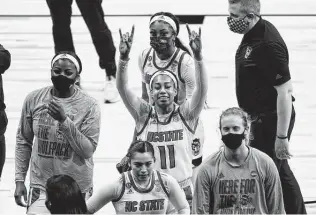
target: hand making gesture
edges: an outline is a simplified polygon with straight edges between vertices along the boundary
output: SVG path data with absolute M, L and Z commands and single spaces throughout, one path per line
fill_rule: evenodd
M 189 43 L 194 55 L 194 56 L 197 60 L 201 60 L 202 58 L 201 51 L 202 47 L 201 36 L 201 28 L 199 28 L 199 32 L 198 35 L 195 31 L 191 31 L 188 24 L 186 24 L 187 29 L 188 31 L 190 43 Z
M 128 32 L 122 35 L 121 29 L 119 29 L 120 39 L 119 52 L 120 50 L 120 59 L 124 60 L 128 60 L 129 59 L 129 55 L 133 41 L 134 29 L 134 24 L 132 27 L 131 33 Z

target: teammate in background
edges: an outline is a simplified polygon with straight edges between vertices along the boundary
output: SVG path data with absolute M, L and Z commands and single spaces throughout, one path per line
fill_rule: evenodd
M 4 102 L 4 96 L 3 87 L 2 74 L 10 67 L 11 61 L 11 55 L 8 50 L 6 50 L 1 44 L 0 47 L 0 180 L 1 182 L 2 171 L 5 163 L 6 155 L 5 134 L 8 122 L 7 116 L 5 110 L 6 106 Z
M 71 177 L 67 175 L 54 175 L 47 180 L 46 187 L 47 198 L 46 199 L 45 204 L 47 208 L 51 214 L 87 214 L 87 208 L 85 200 L 85 194 L 82 193 L 76 181 Z
M 248 146 L 250 129 L 250 121 L 247 114 L 239 108 L 229 108 L 222 113 L 220 117 L 219 127 L 221 132 L 224 145 L 218 152 L 208 158 L 200 167 L 198 171 L 193 201 L 193 214 L 285 214 L 282 193 L 282 187 L 277 169 L 272 159 L 264 153 L 254 148 Z
M 296 113 L 293 104 L 295 100 L 292 95 L 293 89 L 289 67 L 289 53 L 286 45 L 282 37 L 274 25 L 260 16 L 260 0 L 229 0 L 229 11 L 230 15 L 227 19 L 228 26 L 231 31 L 240 34 L 244 34 L 243 38 L 236 52 L 235 64 L 236 66 L 236 94 L 239 107 L 248 113 L 253 120 L 252 127 L 252 131 L 253 139 L 249 142 L 251 146 L 269 155 L 274 161 L 278 169 L 282 185 L 284 201 L 286 213 L 291 214 L 306 214 L 306 209 L 300 187 L 291 169 L 287 160 L 291 157 L 289 150 L 289 140 L 294 126 Z
M 181 187 L 185 191 L 188 201 L 192 200 L 192 182 L 193 170 L 192 165 L 199 166 L 202 161 L 202 150 L 198 155 L 194 156 L 192 149 L 192 145 L 199 117 L 205 102 L 208 86 L 207 75 L 202 58 L 201 50 L 202 46 L 200 37 L 201 33 L 201 28 L 198 35 L 195 31 L 191 32 L 187 24 L 190 41 L 190 45 L 194 55 L 195 67 L 195 78 L 197 82 L 191 98 L 187 99 L 180 105 L 175 102 L 175 98 L 179 92 L 178 81 L 174 73 L 168 70 L 159 70 L 154 73 L 149 80 L 150 96 L 153 101 L 153 105 L 138 97 L 129 89 L 128 84 L 127 67 L 129 58 L 129 54 L 133 41 L 134 25 L 130 36 L 128 32 L 122 36 L 121 29 L 120 33 L 121 40 L 120 45 L 120 58 L 119 67 L 117 75 L 117 87 L 125 105 L 135 120 L 138 140 L 145 140 L 152 143 L 155 149 L 155 156 L 157 159 L 154 168 L 158 170 L 171 175 L 177 180 Z
M 155 160 L 153 145 L 146 141 L 135 141 L 129 148 L 127 156 L 131 170 L 122 174 L 120 178 L 111 184 L 105 185 L 87 201 L 88 213 L 95 213 L 112 200 L 112 202 L 117 214 L 166 214 L 169 209 L 169 202 L 174 206 L 178 214 L 189 214 L 190 212 L 189 206 L 184 193 L 175 179 L 169 175 L 161 172 L 154 169 Z
M 27 207 L 28 214 L 37 213 L 43 213 L 47 212 L 45 205 L 46 194 L 45 189 L 47 179 L 54 175 L 61 174 L 66 174 L 75 179 L 83 193 L 85 193 L 87 198 L 92 195 L 93 177 L 93 154 L 97 146 L 99 136 L 100 124 L 100 109 L 96 100 L 82 91 L 74 84 L 80 73 L 82 68 L 80 60 L 76 54 L 72 52 L 59 52 L 53 58 L 51 64 L 51 78 L 53 85 L 31 92 L 26 98 L 23 105 L 21 117 L 17 132 L 17 136 L 15 154 L 15 179 L 16 183 L 15 198 L 16 203 L 21 206 L 25 206 L 21 199 L 27 200 L 26 195 L 25 179 L 30 162 L 30 188 Z
M 115 55 L 116 49 L 113 42 L 112 35 L 104 19 L 104 12 L 102 6 L 102 0 L 76 0 L 78 7 L 89 30 L 92 38 L 93 43 L 99 57 L 99 65 L 101 69 L 105 69 L 106 77 L 104 92 L 104 103 L 113 103 L 119 101 L 119 96 L 115 85 L 116 71 Z M 72 4 L 73 0 L 46 0 L 47 4 L 49 8 L 53 24 L 53 28 L 52 28 L 55 47 L 55 53 L 66 50 L 75 52 L 73 40 L 70 26 L 71 22 L 72 8 Z M 78 82 L 80 86 L 80 78 Z

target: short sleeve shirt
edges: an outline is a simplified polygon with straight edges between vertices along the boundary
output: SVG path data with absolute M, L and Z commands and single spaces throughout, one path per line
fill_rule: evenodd
M 236 65 L 236 93 L 239 106 L 248 112 L 261 113 L 276 112 L 277 92 L 274 87 L 284 84 L 291 79 L 289 68 L 289 56 L 287 47 L 278 30 L 269 22 L 260 18 L 256 25 L 246 34 L 245 34 L 239 47 L 236 53 L 235 61 Z

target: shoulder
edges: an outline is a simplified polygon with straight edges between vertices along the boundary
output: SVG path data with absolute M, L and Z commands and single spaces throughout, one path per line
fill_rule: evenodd
M 25 97 L 25 102 L 31 102 L 38 99 L 39 98 L 44 96 L 45 95 L 49 94 L 51 89 L 52 89 L 52 86 L 47 86 L 49 87 L 45 87 L 38 89 L 34 90 L 27 94 L 26 99 Z
M 194 60 L 190 55 L 190 54 L 182 50 L 180 50 L 179 56 L 180 58 L 183 53 L 183 58 L 181 62 L 181 65 L 184 66 L 189 66 L 193 65 Z
M 95 106 L 97 106 L 98 108 L 99 104 L 98 101 L 93 97 L 86 92 L 78 88 L 78 97 L 80 97 L 82 101 L 86 102 L 91 105 L 90 106 L 90 107 Z
M 204 172 L 209 175 L 211 175 L 212 171 L 214 172 L 219 164 L 221 160 L 222 152 L 222 150 L 220 150 L 207 157 L 200 166 L 199 172 Z
M 150 47 L 147 48 L 141 51 L 139 57 L 144 60 L 146 57 L 149 51 L 153 49 Z
M 274 162 L 271 157 L 269 157 L 266 153 L 262 152 L 259 150 L 255 148 L 251 147 L 250 148 L 251 152 L 253 157 L 257 160 L 259 165 L 261 166 L 265 166 L 274 165 Z

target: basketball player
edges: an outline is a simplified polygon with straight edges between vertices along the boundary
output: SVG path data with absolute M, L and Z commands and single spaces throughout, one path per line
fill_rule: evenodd
M 2 74 L 10 67 L 11 61 L 11 55 L 9 51 L 7 50 L 0 44 L 0 183 L 1 181 L 2 171 L 5 163 L 6 155 L 5 134 L 8 122 L 7 116 L 5 110 L 6 107 L 4 101 L 3 83 L 2 78 Z
M 72 52 L 59 52 L 53 58 L 51 64 L 51 78 L 53 85 L 31 92 L 26 98 L 23 105 L 21 117 L 17 133 L 16 147 L 15 152 L 15 173 L 16 189 L 14 194 L 16 203 L 21 206 L 26 206 L 21 199 L 22 195 L 27 201 L 26 194 L 25 179 L 30 162 L 30 188 L 27 207 L 28 207 L 27 214 L 40 213 L 46 213 L 47 209 L 45 205 L 46 196 L 45 187 L 48 178 L 57 174 L 66 174 L 74 178 L 87 198 L 91 196 L 92 192 L 93 164 L 93 154 L 97 146 L 99 136 L 100 124 L 100 109 L 96 100 L 82 91 L 74 84 L 80 73 L 82 68 L 80 60 L 76 54 Z
M 95 213 L 112 200 L 112 202 L 117 214 L 166 214 L 169 210 L 169 202 L 174 206 L 178 214 L 189 214 L 190 210 L 183 191 L 175 179 L 169 175 L 156 170 L 154 170 L 155 154 L 153 146 L 148 141 L 135 141 L 129 148 L 127 156 L 126 156 L 129 160 L 130 171 L 122 173 L 121 177 L 113 183 L 104 186 L 87 201 L 88 213 Z
M 178 80 L 173 72 L 166 70 L 159 70 L 151 76 L 149 83 L 151 100 L 153 100 L 153 105 L 138 97 L 134 93 L 128 86 L 127 68 L 130 50 L 132 45 L 134 30 L 133 26 L 131 34 L 127 33 L 122 36 L 120 31 L 121 40 L 120 45 L 120 60 L 117 78 L 117 87 L 125 105 L 135 120 L 138 140 L 145 140 L 154 144 L 156 161 L 154 169 L 167 173 L 176 178 L 182 189 L 184 189 L 188 200 L 192 200 L 192 179 L 193 171 L 191 165 L 199 166 L 202 161 L 202 151 L 195 157 L 192 151 L 192 143 L 199 117 L 205 102 L 208 86 L 207 75 L 202 58 L 201 47 L 202 46 L 200 37 L 201 33 L 201 28 L 198 35 L 195 31 L 191 32 L 187 24 L 190 40 L 190 45 L 194 55 L 195 69 L 195 78 L 197 82 L 192 97 L 186 100 L 180 106 L 175 102 L 175 98 L 178 92 L 179 87 Z
M 113 103 L 119 101 L 119 96 L 115 84 L 116 70 L 115 55 L 116 49 L 113 43 L 112 35 L 104 19 L 104 14 L 102 6 L 102 0 L 76 0 L 79 9 L 90 32 L 93 43 L 99 57 L 99 65 L 101 69 L 105 69 L 106 76 L 104 100 L 105 103 Z M 73 40 L 70 26 L 71 22 L 72 8 L 71 8 L 73 0 L 46 0 L 47 4 L 49 8 L 53 24 L 53 28 L 52 28 L 55 47 L 55 52 L 64 51 L 66 50 L 75 52 Z
M 144 50 L 139 57 L 139 65 L 142 75 L 142 98 L 146 101 L 153 103 L 152 99 L 148 95 L 150 94 L 149 83 L 151 76 L 158 70 L 169 70 L 175 74 L 179 84 L 178 94 L 175 101 L 180 105 L 187 99 L 191 98 L 195 86 L 194 67 L 194 61 L 190 55 L 190 51 L 180 40 L 177 36 L 180 31 L 180 27 L 178 19 L 171 13 L 167 12 L 159 12 L 151 16 L 149 25 L 150 33 L 150 43 L 151 47 Z M 196 134 L 195 135 L 202 147 L 204 141 L 204 128 L 201 120 L 199 121 Z M 206 103 L 204 107 L 208 107 Z
M 208 158 L 199 168 L 195 185 L 195 189 L 193 201 L 193 214 L 285 214 L 282 193 L 282 189 L 278 171 L 272 159 L 264 153 L 254 148 L 248 146 L 250 129 L 250 121 L 247 114 L 239 108 L 230 108 L 221 113 L 219 125 L 224 145 L 218 152 Z
M 239 106 L 249 114 L 254 121 L 252 124 L 252 131 L 253 139 L 250 143 L 251 146 L 264 152 L 270 156 L 274 161 L 279 171 L 284 195 L 284 199 L 285 209 L 288 214 L 306 214 L 306 211 L 302 194 L 298 183 L 291 169 L 287 160 L 291 157 L 289 150 L 289 141 L 295 122 L 295 111 L 293 103 L 295 99 L 292 95 L 293 90 L 289 66 L 289 53 L 286 44 L 279 32 L 274 25 L 260 16 L 260 0 L 229 0 L 229 11 L 230 15 L 227 20 L 229 29 L 235 33 L 244 35 L 242 40 L 236 53 L 235 63 L 236 67 L 236 95 Z

